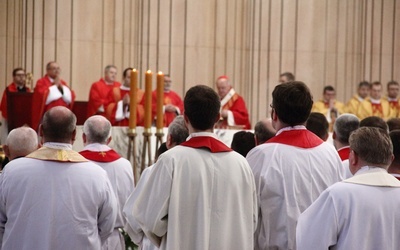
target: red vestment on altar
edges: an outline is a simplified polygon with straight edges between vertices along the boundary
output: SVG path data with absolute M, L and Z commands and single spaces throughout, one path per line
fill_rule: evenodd
M 164 127 L 168 127 L 170 123 L 174 120 L 177 115 L 183 114 L 184 108 L 183 102 L 180 96 L 175 92 L 171 90 L 167 92 L 164 92 L 164 106 L 170 104 L 174 105 L 177 109 L 177 112 L 173 113 L 174 112 L 166 112 L 164 109 L 164 118 L 163 116 L 164 122 Z M 157 107 L 157 92 L 156 90 L 152 92 L 152 117 L 156 117 Z
M 116 81 L 111 84 L 107 84 L 103 78 L 102 78 L 97 82 L 93 83 L 90 90 L 89 96 L 87 117 L 89 117 L 96 114 L 105 116 L 105 112 L 107 107 L 110 103 L 111 99 L 109 98 L 110 94 L 110 93 L 114 87 L 120 87 L 122 83 L 116 82 Z M 98 110 L 101 109 L 102 106 L 103 110 Z

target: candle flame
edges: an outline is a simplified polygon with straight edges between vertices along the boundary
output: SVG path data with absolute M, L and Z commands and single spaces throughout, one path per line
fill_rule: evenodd
M 163 75 L 163 73 L 164 72 L 160 71 L 159 70 L 158 75 Z
M 151 72 L 152 74 L 151 70 L 147 70 L 146 73 L 150 74 Z
M 135 72 L 137 71 L 136 68 L 133 68 L 132 71 Z

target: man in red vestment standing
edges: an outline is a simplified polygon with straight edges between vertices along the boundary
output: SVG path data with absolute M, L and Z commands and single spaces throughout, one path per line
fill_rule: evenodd
M 227 76 L 220 76 L 217 80 L 216 84 L 217 86 L 218 94 L 221 100 L 221 111 L 220 113 L 221 119 L 217 125 L 217 127 L 224 128 L 231 126 L 239 126 L 244 129 L 250 129 L 251 127 L 249 119 L 249 116 L 244 99 L 239 95 L 235 91 L 232 87 Z
M 73 104 L 75 97 L 75 93 L 69 88 L 67 83 L 59 77 L 61 72 L 59 65 L 56 62 L 52 61 L 46 65 L 46 75 L 38 80 L 34 89 L 33 99 L 32 114 L 32 128 L 37 129 L 42 117 L 45 112 L 53 107 L 58 106 L 63 106 L 72 109 Z
M 106 118 L 110 120 L 111 124 L 114 126 L 129 126 L 129 122 L 130 112 L 129 108 L 130 100 L 130 90 L 131 74 L 132 68 L 126 68 L 123 73 L 123 84 L 119 87 L 114 87 L 110 93 L 109 97 L 111 103 L 107 106 L 106 111 Z M 144 91 L 138 88 L 137 91 L 137 126 L 144 126 Z
M 25 86 L 26 82 L 26 74 L 23 68 L 15 68 L 12 73 L 13 77 L 13 82 L 9 84 L 5 90 L 4 90 L 1 102 L 0 108 L 2 115 L 3 119 L 7 119 L 7 91 L 10 92 L 31 92 L 30 88 Z
M 109 97 L 110 93 L 114 87 L 119 87 L 122 85 L 116 81 L 117 71 L 116 66 L 112 65 L 107 65 L 104 70 L 104 78 L 102 78 L 98 81 L 92 84 L 89 95 L 89 98 L 87 116 L 89 117 L 96 114 L 105 116 L 105 112 L 107 107 L 110 103 L 110 99 Z
M 177 115 L 183 114 L 184 107 L 183 106 L 183 102 L 180 96 L 175 92 L 171 90 L 172 82 L 170 77 L 167 73 L 164 76 L 164 104 L 163 108 L 164 112 L 164 127 L 168 127 L 170 123 L 174 120 Z M 152 109 L 153 117 L 154 117 L 156 113 L 157 96 L 157 92 L 156 90 L 152 92 Z

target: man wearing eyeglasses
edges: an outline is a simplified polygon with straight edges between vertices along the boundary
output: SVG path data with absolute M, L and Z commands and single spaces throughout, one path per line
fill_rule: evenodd
M 10 92 L 31 92 L 30 88 L 26 86 L 25 87 L 26 81 L 26 74 L 24 69 L 20 68 L 15 68 L 12 73 L 13 77 L 13 82 L 9 84 L 5 90 L 4 90 L 1 102 L 0 107 L 1 112 L 4 119 L 7 119 L 7 91 Z

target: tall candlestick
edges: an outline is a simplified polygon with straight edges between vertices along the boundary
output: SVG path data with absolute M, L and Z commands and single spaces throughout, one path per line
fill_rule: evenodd
M 157 117 L 156 115 L 157 122 L 156 124 L 157 132 L 161 132 L 158 130 L 162 130 L 164 126 L 163 112 L 164 98 L 164 75 L 160 70 L 157 75 Z
M 150 129 L 151 125 L 152 117 L 152 112 L 151 108 L 152 102 L 152 74 L 151 70 L 148 70 L 145 74 L 145 108 L 144 127 L 146 129 Z
M 129 127 L 131 129 L 135 129 L 137 124 L 137 87 L 138 77 L 138 73 L 136 69 L 133 69 L 131 72 L 130 92 L 130 108 Z

